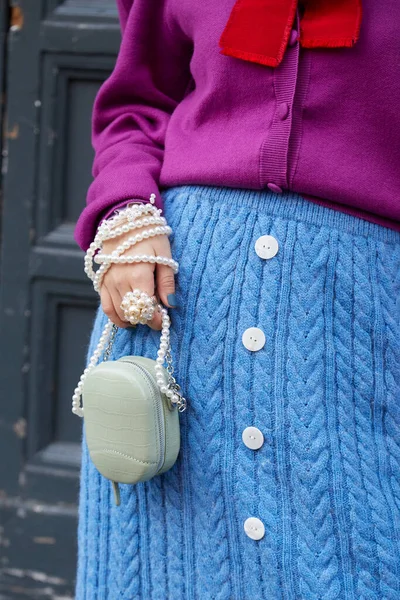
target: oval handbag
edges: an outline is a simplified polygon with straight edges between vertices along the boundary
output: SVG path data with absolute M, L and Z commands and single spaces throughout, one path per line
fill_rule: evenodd
M 163 473 L 173 466 L 178 456 L 180 445 L 179 410 L 159 388 L 156 381 L 155 369 L 156 361 L 147 357 L 135 356 L 124 356 L 116 360 L 101 362 L 88 373 L 83 386 L 82 397 L 84 409 L 84 424 L 88 449 L 91 460 L 101 474 L 112 482 L 116 504 L 120 505 L 120 492 L 118 483 L 133 484 L 150 479 Z

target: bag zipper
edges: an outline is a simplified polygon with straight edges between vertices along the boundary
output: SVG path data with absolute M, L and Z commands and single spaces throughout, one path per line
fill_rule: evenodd
M 154 393 L 154 397 L 156 398 L 156 408 L 158 416 L 159 428 L 160 457 L 157 466 L 157 473 L 163 465 L 165 458 L 165 433 L 164 410 L 161 404 L 163 404 L 160 392 L 153 379 L 149 374 L 145 368 L 135 362 L 127 361 L 121 361 L 122 362 L 127 363 L 134 366 L 140 370 L 145 376 L 145 377 L 149 382 Z

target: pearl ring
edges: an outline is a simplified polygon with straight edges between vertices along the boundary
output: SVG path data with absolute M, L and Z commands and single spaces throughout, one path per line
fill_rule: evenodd
M 137 288 L 126 293 L 123 298 L 120 307 L 124 314 L 124 319 L 133 325 L 139 324 L 137 323 L 145 324 L 152 319 L 158 304 L 158 301 L 155 295 L 151 296 L 145 292 Z

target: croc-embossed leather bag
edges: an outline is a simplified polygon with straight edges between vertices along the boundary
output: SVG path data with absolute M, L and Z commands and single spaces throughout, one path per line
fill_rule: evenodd
M 178 456 L 180 445 L 179 410 L 157 386 L 155 372 L 156 360 L 139 356 L 124 356 L 115 361 L 105 361 L 93 368 L 86 378 L 83 389 L 84 422 L 87 444 L 91 459 L 100 473 L 112 482 L 116 504 L 120 505 L 120 496 L 118 483 L 135 484 L 163 473 L 173 466 Z

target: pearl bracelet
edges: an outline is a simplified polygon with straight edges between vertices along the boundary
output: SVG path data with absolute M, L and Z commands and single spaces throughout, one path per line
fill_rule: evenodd
M 171 267 L 175 274 L 178 272 L 178 263 L 174 259 L 162 256 L 155 255 L 150 255 L 142 254 L 144 255 L 124 256 L 117 256 L 113 257 L 113 264 L 124 263 L 147 262 L 161 264 L 166 265 Z M 104 263 L 108 261 L 108 256 L 100 254 L 93 259 L 99 264 Z
M 168 229 L 163 232 L 168 235 L 172 232 L 171 228 L 166 225 L 166 221 L 164 217 L 160 218 L 161 209 L 158 209 L 151 204 L 143 204 L 139 205 L 130 205 L 111 218 L 103 221 L 98 230 L 94 240 L 90 245 L 87 251 L 84 262 L 84 269 L 86 274 L 91 278 L 94 283 L 95 290 L 99 291 L 102 277 L 108 269 L 107 265 L 102 269 L 95 273 L 92 267 L 92 262 L 97 250 L 101 250 L 103 242 L 107 239 L 114 238 L 126 233 L 131 229 L 139 227 L 139 220 L 141 222 L 140 226 L 147 226 L 146 218 L 141 219 L 136 219 L 142 214 L 148 212 L 152 212 L 155 216 L 148 218 L 148 222 L 152 218 L 154 221 L 163 223 Z M 156 234 L 153 229 L 142 234 L 143 237 L 130 238 L 114 251 L 113 256 L 119 255 L 135 243 L 149 236 L 161 234 L 159 230 Z
M 119 256 L 136 243 L 154 236 L 163 234 L 170 235 L 173 231 L 168 225 L 147 230 L 140 234 L 130 237 L 115 249 L 110 256 L 103 254 L 98 254 L 92 258 L 97 263 L 105 265 L 103 269 L 99 269 L 95 275 L 91 265 L 85 263 L 85 272 L 90 276 L 94 274 L 92 278 L 95 290 L 99 291 L 101 286 L 102 280 L 105 274 L 110 267 L 112 263 L 123 263 L 146 262 L 151 262 L 168 265 L 174 270 L 174 274 L 178 272 L 178 264 L 175 260 L 165 257 L 146 255 Z M 125 233 L 124 229 L 121 233 Z
M 178 262 L 169 257 L 141 254 L 130 256 L 121 256 L 124 252 L 144 239 L 158 235 L 170 235 L 173 231 L 167 224 L 166 219 L 161 216 L 161 210 L 153 206 L 155 194 L 151 194 L 150 199 L 150 204 L 130 204 L 112 215 L 109 219 L 104 220 L 98 228 L 95 238 L 88 248 L 84 261 L 84 271 L 93 282 L 94 289 L 99 293 L 104 275 L 112 264 L 130 264 L 138 262 L 145 262 L 161 264 L 171 267 L 174 273 L 178 272 L 179 266 Z M 163 365 L 166 359 L 169 364 L 167 370 L 171 367 L 170 340 L 170 318 L 166 308 L 158 304 L 162 319 L 162 327 L 160 341 L 160 347 L 157 353 L 156 366 L 156 380 L 161 392 L 170 398 L 171 403 L 176 404 L 180 412 L 186 409 L 186 400 L 179 392 L 179 387 L 170 371 L 168 383 L 165 379 Z M 114 336 L 118 328 L 108 319 L 95 350 L 74 391 L 72 399 L 72 412 L 83 418 L 83 408 L 81 404 L 81 398 L 84 382 L 88 373 L 95 367 L 108 343 L 104 356 L 109 354 Z M 101 253 L 103 242 L 108 239 L 113 239 L 132 230 L 151 225 L 156 225 L 148 230 L 131 236 L 121 244 L 109 255 Z M 93 262 L 101 265 L 95 273 L 93 268 Z M 144 216 L 148 213 L 152 216 Z

